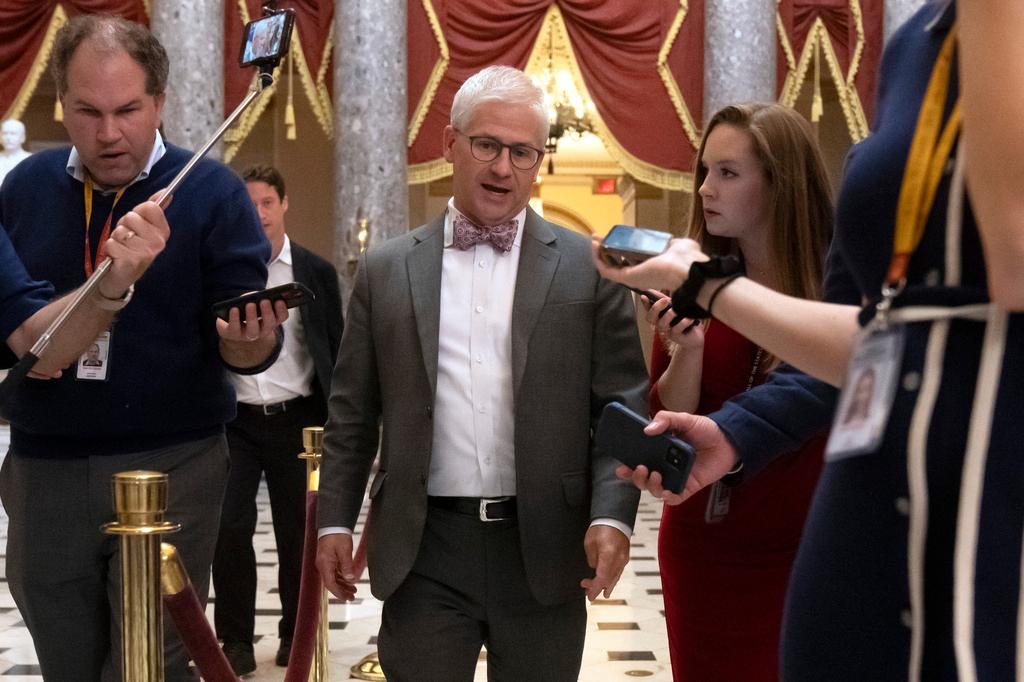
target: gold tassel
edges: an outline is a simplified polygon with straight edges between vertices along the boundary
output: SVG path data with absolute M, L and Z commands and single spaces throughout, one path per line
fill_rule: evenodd
M 289 77 L 288 96 L 284 117 L 284 121 L 286 128 L 286 140 L 297 140 L 297 135 L 294 106 L 293 101 L 293 84 L 294 80 L 293 73 L 293 69 L 294 55 L 289 53 L 288 64 Z
M 59 122 L 63 122 L 63 110 L 61 102 L 59 98 L 57 98 L 54 105 L 53 116 L 54 121 Z
M 821 38 L 819 36 L 815 43 L 814 64 L 814 87 L 811 114 L 811 123 L 818 123 L 822 117 L 823 113 L 823 103 L 820 79 L 821 75 L 820 70 L 820 64 Z

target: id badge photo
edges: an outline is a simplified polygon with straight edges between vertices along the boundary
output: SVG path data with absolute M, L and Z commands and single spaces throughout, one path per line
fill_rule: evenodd
M 881 444 L 892 407 L 901 364 L 905 337 L 903 325 L 890 325 L 882 329 L 868 328 L 861 332 L 851 358 L 845 382 L 842 389 L 825 454 L 826 461 L 834 461 L 875 452 Z
M 76 372 L 75 376 L 76 380 L 93 381 L 105 381 L 108 377 L 111 356 L 110 352 L 111 346 L 112 332 L 108 330 L 100 334 L 79 358 L 76 364 Z

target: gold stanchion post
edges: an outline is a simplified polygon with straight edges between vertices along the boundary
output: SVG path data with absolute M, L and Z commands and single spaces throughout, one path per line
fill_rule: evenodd
M 114 507 L 117 520 L 102 527 L 104 533 L 120 535 L 122 615 L 122 678 L 131 682 L 164 682 L 162 610 L 160 583 L 160 535 L 180 530 L 180 524 L 165 521 L 163 516 L 167 506 L 167 475 L 159 472 L 131 471 L 114 474 L 113 481 Z
M 328 637 L 329 631 L 328 608 L 328 595 L 325 589 L 321 585 L 320 592 L 320 620 L 317 632 L 315 650 L 309 678 L 309 682 L 328 682 Z M 299 455 L 299 459 L 305 459 L 307 466 L 307 491 L 312 492 L 318 491 L 319 485 L 319 470 L 321 462 L 323 437 L 323 427 L 305 427 L 303 431 L 303 442 L 304 452 Z

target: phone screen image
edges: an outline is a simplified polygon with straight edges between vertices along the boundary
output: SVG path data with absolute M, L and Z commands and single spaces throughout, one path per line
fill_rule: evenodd
M 619 249 L 627 251 L 656 255 L 662 253 L 666 248 L 672 236 L 664 232 L 640 228 L 632 228 L 625 226 L 615 226 L 602 241 L 606 249 Z
M 281 57 L 283 52 L 287 23 L 290 17 L 288 13 L 282 12 L 249 23 L 246 28 L 245 42 L 242 53 L 241 62 L 243 66 Z

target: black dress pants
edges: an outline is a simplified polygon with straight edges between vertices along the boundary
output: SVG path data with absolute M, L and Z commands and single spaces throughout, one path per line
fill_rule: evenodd
M 300 582 L 305 516 L 306 464 L 296 456 L 302 452 L 302 428 L 323 425 L 326 416 L 323 400 L 315 394 L 288 403 L 287 410 L 267 416 L 257 409 L 239 404 L 238 416 L 227 427 L 231 466 L 221 517 L 220 528 L 213 565 L 213 582 L 215 594 L 214 619 L 217 636 L 224 642 L 252 643 L 254 638 L 257 579 L 257 559 L 252 545 L 257 521 L 256 498 L 261 475 L 265 475 L 269 492 L 278 563 L 278 589 L 282 608 L 278 631 L 281 640 L 290 641 L 294 630 Z
M 486 645 L 488 679 L 492 682 L 523 682 L 534 680 L 549 682 L 572 682 L 579 678 L 587 616 L 582 587 L 579 596 L 561 604 L 542 605 L 535 600 L 527 583 L 516 519 L 484 523 L 475 517 L 430 506 L 419 553 L 411 573 L 384 603 L 378 645 L 379 658 L 388 682 L 472 682 L 482 645 Z

